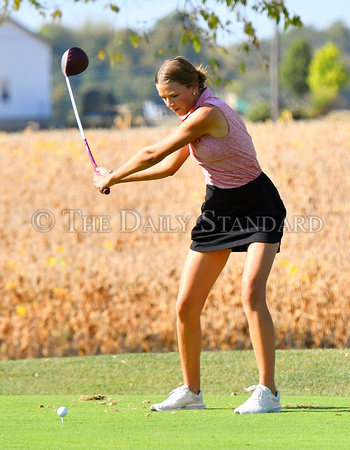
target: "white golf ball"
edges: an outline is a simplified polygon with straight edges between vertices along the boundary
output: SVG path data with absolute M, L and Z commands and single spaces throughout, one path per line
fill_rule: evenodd
M 61 417 L 65 417 L 68 413 L 68 411 L 66 407 L 62 406 L 57 409 L 57 414 Z

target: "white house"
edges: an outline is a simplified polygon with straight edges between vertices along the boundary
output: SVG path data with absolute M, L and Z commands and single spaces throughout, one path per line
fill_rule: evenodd
M 13 20 L 10 19 L 0 24 L 0 129 L 14 129 L 32 121 L 46 126 L 49 122 L 52 114 L 51 93 L 51 78 L 52 50 L 50 44 L 45 41 Z

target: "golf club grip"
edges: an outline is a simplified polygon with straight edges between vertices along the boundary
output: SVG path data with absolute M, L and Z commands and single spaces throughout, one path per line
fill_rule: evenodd
M 104 188 L 102 192 L 104 193 L 102 194 L 109 195 L 110 193 L 110 188 L 108 187 L 106 188 Z M 95 173 L 96 173 L 101 176 L 101 175 L 96 169 L 97 166 L 95 165 L 93 165 Z
M 102 192 L 104 193 L 102 194 L 109 195 L 110 193 L 110 188 L 108 187 L 106 188 L 104 188 Z M 95 162 L 93 165 L 93 166 L 95 173 L 99 174 L 101 177 L 101 175 L 97 170 L 97 168 L 96 170 L 97 166 Z
M 84 141 L 86 149 L 90 159 L 90 161 L 94 169 L 94 171 L 100 175 L 102 175 L 95 169 L 97 168 L 97 164 L 92 153 L 86 137 L 84 137 Z M 108 195 L 110 194 L 110 188 L 108 187 L 103 190 L 103 194 Z

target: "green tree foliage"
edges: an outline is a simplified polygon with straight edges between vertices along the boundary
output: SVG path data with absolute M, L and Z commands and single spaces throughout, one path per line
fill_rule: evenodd
M 217 33 L 221 31 L 228 32 L 236 23 L 241 26 L 247 39 L 244 47 L 247 52 L 251 46 L 259 47 L 259 40 L 256 28 L 248 16 L 250 12 L 267 15 L 267 17 L 276 23 L 284 22 L 284 28 L 287 29 L 291 26 L 302 27 L 300 16 L 291 14 L 287 8 L 285 0 L 253 0 L 249 3 L 245 0 L 183 0 L 183 9 L 179 10 L 175 4 L 174 9 L 181 17 L 182 33 L 180 39 L 181 44 L 191 43 L 195 51 L 199 53 L 204 44 L 217 45 Z M 4 16 L 10 12 L 19 10 L 24 2 L 30 3 L 41 15 L 50 16 L 55 19 L 60 19 L 64 13 L 64 6 L 60 7 L 55 3 L 40 0 L 3 0 L 0 9 L 0 15 Z M 131 30 L 129 34 L 129 38 L 133 46 L 137 47 L 148 36 Z M 108 1 L 100 1 L 103 6 L 115 14 L 119 14 L 120 8 L 116 3 Z M 96 0 L 69 0 L 73 3 L 85 4 L 94 2 Z M 163 49 L 164 42 L 159 42 L 159 50 Z M 219 11 L 223 11 L 220 15 Z
M 307 81 L 309 68 L 312 58 L 311 48 L 309 42 L 305 39 L 301 38 L 293 41 L 281 64 L 281 86 L 291 93 L 301 97 L 310 90 Z
M 270 119 L 271 118 L 270 105 L 268 102 L 260 102 L 253 104 L 249 109 L 247 115 L 248 120 L 252 121 L 253 122 L 264 122 Z
M 83 76 L 71 77 L 71 81 L 79 108 L 83 109 L 83 101 L 86 94 L 98 88 L 102 95 L 107 96 L 112 95 L 116 100 L 118 104 L 129 104 L 134 114 L 140 114 L 143 102 L 149 100 L 158 101 L 162 104 L 154 85 L 154 77 L 157 69 L 166 57 L 173 56 L 180 54 L 196 63 L 201 62 L 208 66 L 214 58 L 218 67 L 222 65 L 221 61 L 213 57 L 211 48 L 203 48 L 197 55 L 190 41 L 182 45 L 180 41 L 182 30 L 179 16 L 175 13 L 158 22 L 150 32 L 150 42 L 140 41 L 136 48 L 129 39 L 129 30 L 113 30 L 107 26 L 88 24 L 74 31 L 56 24 L 44 25 L 39 34 L 52 44 L 53 52 L 53 89 L 54 121 L 59 124 L 65 122 L 71 110 L 60 66 L 61 56 L 69 47 L 76 46 L 83 48 L 89 56 L 89 66 Z M 171 46 L 166 52 L 158 52 L 157 42 L 164 42 L 168 39 Z M 227 75 L 227 71 L 223 69 L 223 74 Z
M 328 88 L 338 92 L 346 84 L 348 77 L 344 62 L 341 58 L 340 51 L 333 43 L 328 43 L 318 50 L 315 54 L 310 66 L 310 73 L 308 79 L 311 91 L 316 92 L 324 88 Z
M 346 84 L 349 78 L 349 75 L 345 67 L 345 64 L 341 57 L 340 50 L 332 43 L 327 43 L 316 52 L 311 62 L 308 80 L 308 83 L 313 94 L 314 104 L 315 108 L 322 112 L 326 112 L 330 107 L 336 98 L 339 92 Z
M 342 22 L 338 21 L 330 26 L 327 31 L 327 37 L 329 41 L 334 43 L 341 51 L 343 53 L 350 53 L 350 30 Z
M 56 24 L 44 25 L 40 34 L 53 45 L 53 98 L 55 123 L 59 125 L 65 122 L 67 115 L 74 122 L 60 65 L 61 56 L 66 49 L 72 46 L 82 47 L 88 54 L 90 61 L 89 67 L 82 76 L 72 77 L 71 81 L 79 108 L 83 108 L 83 100 L 86 93 L 97 88 L 113 95 L 119 104 L 129 104 L 134 114 L 140 114 L 143 102 L 149 100 L 161 103 L 154 85 L 154 74 L 166 57 L 181 54 L 195 63 L 203 63 L 208 66 L 215 60 L 215 73 L 212 65 L 210 71 L 214 91 L 219 95 L 231 92 L 250 104 L 269 102 L 271 96 L 269 73 L 263 69 L 263 55 L 270 54 L 270 43 L 267 39 L 261 42 L 260 49 L 252 49 L 246 57 L 246 70 L 243 76 L 239 70 L 239 63 L 244 55 L 239 45 L 227 47 L 225 53 L 218 53 L 214 47 L 204 46 L 197 54 L 190 41 L 181 46 L 182 25 L 180 16 L 175 13 L 157 22 L 149 32 L 149 41 L 141 40 L 136 48 L 130 41 L 128 30 L 114 30 L 108 26 L 87 25 L 71 30 Z M 299 33 L 307 42 L 311 42 L 313 48 L 321 48 L 327 41 L 332 27 L 322 32 L 305 26 Z M 302 108 L 300 118 L 309 112 L 307 103 L 300 104 L 295 101 L 295 94 L 285 95 L 286 91 L 283 85 L 284 106 L 293 112 L 293 117 L 296 117 L 295 108 Z M 281 35 L 281 54 L 288 53 L 291 46 L 298 38 L 298 34 L 293 29 Z M 217 75 L 232 82 L 222 92 L 223 86 L 217 87 L 214 80 Z M 350 97 L 349 86 L 337 96 L 344 105 Z M 163 51 L 159 51 L 158 42 L 168 42 L 169 46 Z M 323 102 L 322 95 L 320 100 L 313 99 L 318 112 L 317 101 Z M 345 61 L 349 60 L 350 54 L 345 52 L 344 57 Z

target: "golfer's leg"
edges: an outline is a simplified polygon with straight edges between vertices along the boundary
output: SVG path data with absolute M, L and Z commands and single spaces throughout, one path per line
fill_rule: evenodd
M 217 251 L 201 253 L 190 250 L 184 265 L 181 279 L 176 311 L 177 313 L 177 321 L 178 343 L 183 375 L 184 379 L 184 384 L 188 385 L 192 392 L 197 394 L 200 388 L 200 363 L 201 341 L 200 316 L 208 295 L 217 278 L 223 269 L 231 252 L 230 248 Z
M 274 326 L 266 302 L 266 284 L 279 244 L 275 244 L 253 243 L 248 247 L 246 260 L 242 280 L 242 300 L 244 309 L 248 320 L 250 335 L 256 358 L 259 371 L 260 379 L 259 383 L 269 388 L 274 394 L 276 390 L 274 379 L 275 359 L 275 339 Z

